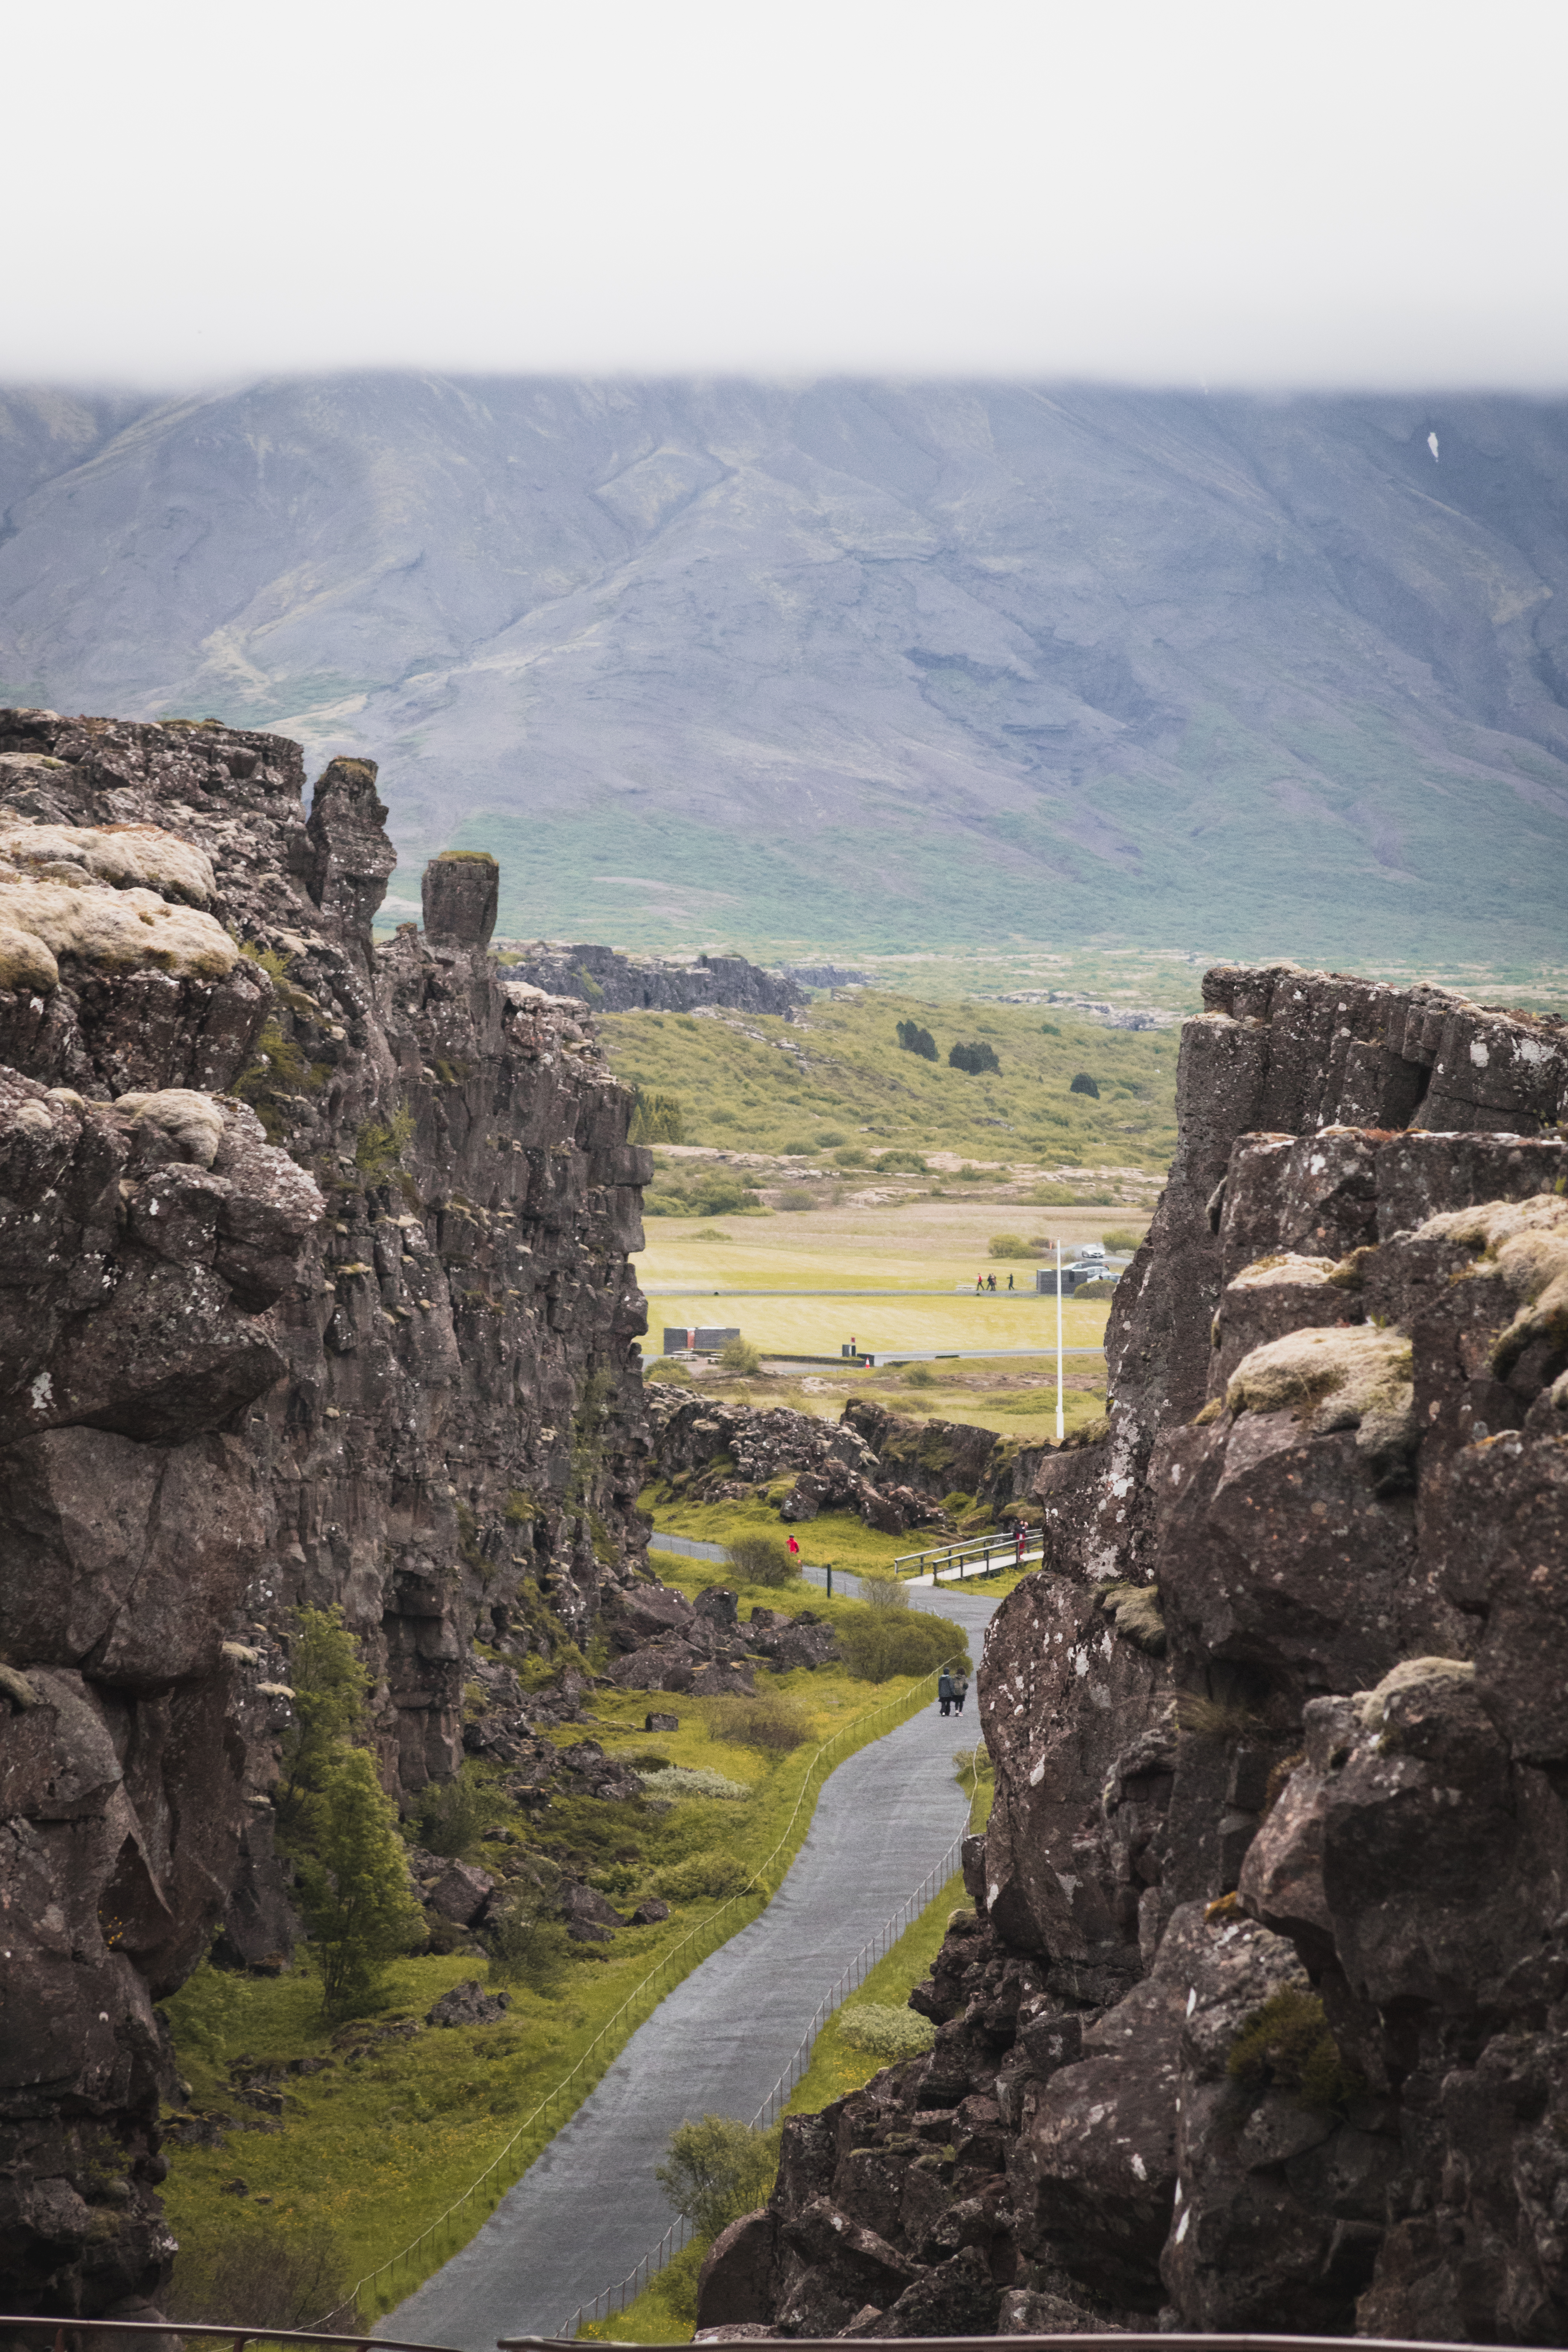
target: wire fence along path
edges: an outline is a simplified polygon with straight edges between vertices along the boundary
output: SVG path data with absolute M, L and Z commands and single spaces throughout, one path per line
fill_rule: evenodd
M 962 1832 L 946 1854 L 879 1931 L 862 1946 L 820 2003 L 787 2066 L 752 2119 L 752 2129 L 771 2126 L 808 2068 L 816 2039 L 831 2016 L 959 1870 L 963 1842 Z M 584 2322 L 595 2322 L 625 2309 L 692 2238 L 692 2226 L 680 2215 L 660 2240 L 626 2277 L 576 2309 L 560 2328 L 563 2338 L 574 2339 Z
M 637 1984 L 574 2064 L 519 2124 L 485 2169 L 415 2238 L 356 2283 L 350 2301 L 378 2293 L 403 2271 L 416 2285 L 433 2251 L 480 2199 L 491 2211 L 506 2190 L 600 2081 L 642 2022 L 695 1968 L 734 1936 L 748 1911 L 773 1900 L 781 1866 L 795 1838 L 802 1811 L 815 1800 L 830 1773 L 850 1755 L 925 1709 L 935 1689 L 934 1672 L 885 1706 L 856 1718 L 819 1746 L 807 1766 L 789 1822 L 773 1850 L 738 1894 L 727 1899 L 688 1932 Z
M 827 1986 L 907 1898 L 910 1878 L 941 1865 L 967 1819 L 968 1802 L 953 1779 L 951 1727 L 936 1715 L 930 1679 L 883 1720 L 907 1716 L 837 1765 L 812 1816 L 808 1833 L 773 1901 L 665 1995 L 600 2079 L 468 2243 L 399 2308 L 390 2326 L 475 2352 L 486 2352 L 503 2331 L 545 2330 L 618 2273 L 627 2274 L 665 2231 L 670 2215 L 654 2173 L 678 2125 L 708 2112 L 743 2117 L 756 2111 L 788 2068 Z M 976 1596 L 955 1597 L 941 1612 L 974 1629 L 992 1612 Z

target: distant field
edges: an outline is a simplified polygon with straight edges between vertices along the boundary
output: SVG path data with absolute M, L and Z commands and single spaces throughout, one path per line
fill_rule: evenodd
M 678 1294 L 649 1297 L 647 1353 L 658 1352 L 665 1326 L 732 1325 L 763 1351 L 835 1355 L 850 1338 L 868 1349 L 994 1348 L 1048 1350 L 1055 1345 L 1056 1301 L 1033 1293 L 1034 1261 L 996 1261 L 986 1255 L 989 1234 L 1019 1226 L 1025 1238 L 1058 1227 L 1072 1248 L 1107 1226 L 1103 1213 L 1018 1211 L 995 1204 L 921 1202 L 903 1209 L 845 1206 L 798 1216 L 723 1217 L 699 1227 L 670 1218 L 647 1223 L 648 1244 L 634 1262 L 644 1289 Z M 1063 1302 L 1063 1339 L 1067 1347 L 1102 1345 L 1109 1304 Z M 724 1297 L 725 1289 L 936 1290 L 946 1297 Z M 976 1297 L 972 1286 L 977 1271 L 997 1275 L 999 1294 Z M 1098 1359 L 1070 1359 L 1072 1370 L 1100 1379 Z M 1009 1377 L 1039 1379 L 1042 1362 L 1032 1361 Z M 1010 1272 L 1018 1286 L 1009 1297 L 1004 1289 Z M 921 1410 L 921 1400 L 912 1394 L 902 1410 Z
M 884 1152 L 957 1154 L 974 1164 L 1068 1172 L 1088 1191 L 1092 1171 L 1123 1166 L 1145 1171 L 1164 1169 L 1174 1149 L 1175 1033 L 1118 1032 L 1041 1009 L 868 992 L 818 998 L 794 1022 L 735 1013 L 693 1015 L 635 1013 L 604 1016 L 600 1024 L 613 1068 L 647 1091 L 676 1096 L 683 1108 L 687 1141 L 773 1156 L 788 1152 L 840 1168 L 844 1152 L 863 1152 L 868 1168 Z M 1001 1067 L 976 1075 L 949 1066 L 954 1043 L 988 1045 Z M 935 1062 L 900 1047 L 896 1032 L 900 1020 L 928 1031 L 939 1052 Z M 1078 1075 L 1094 1081 L 1099 1096 L 1070 1090 Z

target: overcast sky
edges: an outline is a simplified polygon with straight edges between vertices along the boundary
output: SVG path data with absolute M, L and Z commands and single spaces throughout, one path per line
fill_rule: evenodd
M 1030 373 L 1219 384 L 1478 384 L 1568 389 L 1568 177 L 1563 169 L 1568 12 L 1562 0 L 1331 0 L 1307 8 L 1265 0 L 270 0 L 258 8 L 209 0 L 60 0 L 8 16 L 0 376 L 176 384 L 268 372 L 409 363 L 455 371 Z

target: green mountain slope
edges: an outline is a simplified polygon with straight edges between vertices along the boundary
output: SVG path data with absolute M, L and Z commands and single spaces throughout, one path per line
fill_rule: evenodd
M 384 374 L 259 383 L 160 404 L 0 395 L 0 695 L 76 709 L 219 716 L 378 758 L 406 866 L 393 897 L 409 903 L 421 859 L 438 845 L 492 846 L 505 866 L 502 929 L 517 934 L 884 953 L 1014 940 L 1124 940 L 1346 963 L 1545 960 L 1556 950 L 1568 860 L 1568 404 L 1493 397 L 1252 399 L 1026 384 L 592 383 Z
M 685 1111 L 684 1140 L 742 1151 L 862 1151 L 869 1162 L 885 1151 L 956 1151 L 976 1160 L 1164 1168 L 1174 1149 L 1175 1034 L 1111 1031 L 1020 1007 L 952 1003 L 870 992 L 816 1000 L 795 1022 L 738 1013 L 684 1015 L 636 1013 L 602 1016 L 599 1023 L 616 1074 L 650 1093 L 676 1097 Z M 1001 1069 L 973 1074 L 950 1066 L 947 1056 L 954 1043 L 988 1043 Z M 899 1046 L 900 1022 L 927 1029 L 939 1049 L 935 1063 Z M 1099 1097 L 1070 1091 L 1079 1073 L 1096 1080 Z

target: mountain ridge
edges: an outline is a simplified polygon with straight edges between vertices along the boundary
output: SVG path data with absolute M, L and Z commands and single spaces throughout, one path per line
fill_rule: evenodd
M 657 946 L 696 938 L 890 949 L 996 936 L 1140 939 L 1331 957 L 1552 951 L 1568 819 L 1568 404 L 1495 396 L 1251 398 L 1012 384 L 549 382 L 393 373 L 267 382 L 163 402 L 127 395 L 0 392 L 0 696 L 63 707 L 206 715 L 384 760 L 398 783 L 393 820 L 406 870 L 439 845 L 493 847 L 510 876 L 504 929 Z

